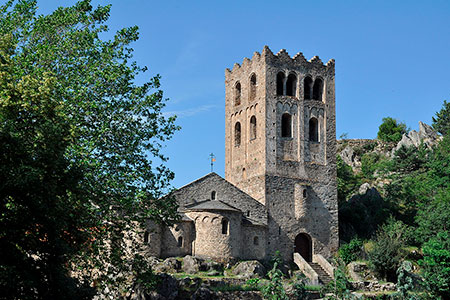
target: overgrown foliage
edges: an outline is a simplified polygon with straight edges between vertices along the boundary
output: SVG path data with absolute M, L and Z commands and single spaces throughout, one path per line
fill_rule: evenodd
M 362 240 L 358 238 L 353 238 L 349 243 L 342 245 L 339 249 L 339 257 L 342 259 L 345 264 L 347 264 L 358 259 L 361 255 L 361 251 L 363 246 L 363 242 Z
M 121 275 L 130 270 L 139 275 L 139 268 L 133 271 L 133 257 L 124 257 L 123 229 L 130 228 L 132 222 L 150 218 L 160 222 L 169 222 L 176 217 L 175 201 L 159 197 L 168 191 L 173 173 L 162 164 L 167 159 L 160 151 L 162 143 L 173 135 L 177 128 L 174 124 L 174 118 L 165 118 L 161 113 L 164 103 L 158 75 L 139 86 L 135 82 L 136 76 L 147 70 L 133 62 L 130 44 L 138 39 L 138 27 L 123 28 L 110 40 L 103 40 L 98 37 L 109 29 L 106 24 L 111 6 L 92 7 L 89 0 L 80 1 L 71 7 L 59 8 L 49 15 L 36 15 L 36 0 L 8 1 L 0 7 L 0 262 L 0 287 L 3 296 L 12 299 L 80 299 L 92 296 L 87 286 L 91 284 L 95 272 L 97 284 L 118 283 Z M 78 280 L 68 277 L 71 266 L 77 266 Z

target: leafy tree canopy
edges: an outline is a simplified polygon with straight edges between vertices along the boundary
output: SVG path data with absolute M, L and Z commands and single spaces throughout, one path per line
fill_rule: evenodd
M 382 123 L 379 127 L 379 132 L 378 130 L 377 138 L 383 141 L 388 142 L 399 142 L 401 139 L 403 134 L 407 132 L 407 128 L 405 124 L 396 120 L 396 119 L 390 117 L 386 117 L 382 119 Z
M 169 222 L 176 218 L 175 201 L 160 196 L 168 191 L 173 173 L 163 165 L 167 158 L 161 153 L 161 146 L 177 129 L 173 118 L 166 118 L 160 112 L 165 105 L 158 75 L 140 85 L 136 84 L 136 77 L 147 70 L 131 60 L 133 50 L 129 45 L 138 39 L 137 26 L 119 30 L 111 40 L 102 40 L 99 36 L 108 30 L 107 23 L 111 6 L 92 7 L 89 0 L 80 1 L 71 7 L 59 8 L 49 15 L 36 15 L 37 3 L 31 0 L 12 1 L 0 6 L 0 283 L 0 289 L 11 298 L 47 298 L 61 299 L 89 297 L 89 293 L 82 293 L 81 284 L 66 275 L 71 266 L 95 267 L 118 273 L 123 260 L 121 230 L 131 223 L 148 217 L 159 222 Z M 107 245 L 111 250 L 107 257 L 100 257 Z M 108 235 L 110 245 L 104 244 Z

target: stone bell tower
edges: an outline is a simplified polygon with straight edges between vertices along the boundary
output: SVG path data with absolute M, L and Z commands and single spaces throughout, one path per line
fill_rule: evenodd
M 291 58 L 285 49 L 274 55 L 266 45 L 261 53 L 255 52 L 251 60 L 246 57 L 241 65 L 235 64 L 232 70 L 226 69 L 226 99 L 225 103 L 226 141 L 225 178 L 229 181 L 266 206 L 269 212 L 268 251 L 282 250 L 286 258 L 292 257 L 292 253 L 303 251 L 303 255 L 311 259 L 316 252 L 328 257 L 337 250 L 338 244 L 337 194 L 336 181 L 335 92 L 335 67 L 334 59 L 325 64 L 316 56 L 308 61 L 300 52 Z

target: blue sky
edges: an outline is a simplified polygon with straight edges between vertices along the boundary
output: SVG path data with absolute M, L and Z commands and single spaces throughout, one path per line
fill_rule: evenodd
M 213 152 L 216 156 L 215 172 L 224 176 L 224 70 L 262 50 L 265 44 L 275 53 L 284 47 L 292 56 L 301 51 L 307 59 L 317 55 L 325 62 L 332 58 L 336 59 L 336 103 L 337 137 L 346 132 L 349 138 L 374 138 L 383 117 L 390 116 L 404 122 L 413 129 L 418 129 L 418 121 L 431 122 L 431 118 L 441 107 L 444 99 L 450 100 L 450 1 L 221 1 L 187 1 L 101 0 L 93 2 L 94 6 L 112 3 L 111 17 L 108 23 L 112 31 L 137 24 L 140 28 L 140 40 L 133 44 L 136 62 L 149 67 L 146 77 L 161 73 L 164 93 L 169 100 L 164 113 L 178 115 L 177 124 L 183 127 L 167 145 L 164 151 L 170 158 L 168 165 L 177 175 L 172 185 L 179 187 L 208 173 L 210 169 L 208 154 Z M 57 7 L 74 4 L 73 0 L 39 1 L 40 13 L 49 13 Z

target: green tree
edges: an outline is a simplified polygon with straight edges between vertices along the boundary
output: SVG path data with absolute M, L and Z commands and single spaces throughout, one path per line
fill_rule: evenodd
M 104 271 L 98 281 L 103 283 L 125 270 L 123 230 L 147 218 L 166 223 L 177 218 L 174 199 L 160 197 L 168 192 L 173 173 L 163 165 L 167 159 L 161 152 L 162 143 L 172 136 L 177 129 L 173 118 L 165 118 L 161 112 L 164 102 L 159 76 L 152 77 L 145 83 L 137 86 L 135 78 L 147 70 L 133 62 L 130 44 L 138 39 L 138 27 L 120 29 L 111 40 L 103 40 L 98 37 L 108 30 L 106 23 L 111 6 L 100 6 L 94 9 L 88 0 L 80 1 L 71 7 L 59 8 L 49 15 L 36 15 L 36 0 L 8 1 L 0 7 L 0 260 L 0 289 L 6 298 L 35 299 L 44 298 L 62 299 L 91 297 L 90 291 L 81 287 L 91 284 L 88 270 L 99 269 Z M 67 275 L 73 265 L 83 270 L 87 280 L 79 282 Z M 141 265 L 131 262 L 130 266 Z
M 440 111 L 436 113 L 436 117 L 432 117 L 432 125 L 434 129 L 443 135 L 448 135 L 450 132 L 450 103 L 448 103 L 444 100 L 443 106 Z
M 409 228 L 405 224 L 400 221 L 396 221 L 392 217 L 388 222 L 381 227 L 377 233 L 374 243 L 374 247 L 368 254 L 370 263 L 373 270 L 389 281 L 394 282 L 396 281 L 396 272 L 400 265 L 402 257 L 402 248 L 405 244 L 405 240 L 409 235 Z
M 449 232 L 440 232 L 437 236 L 431 239 L 423 245 L 422 251 L 423 249 L 424 258 L 419 263 L 423 270 L 423 275 L 428 288 L 434 296 L 434 299 L 450 299 L 450 236 Z
M 379 132 L 378 130 L 377 138 L 383 141 L 388 142 L 399 142 L 401 139 L 403 134 L 407 132 L 407 128 L 405 124 L 394 119 L 390 117 L 386 117 L 382 119 L 382 123 L 379 127 Z

